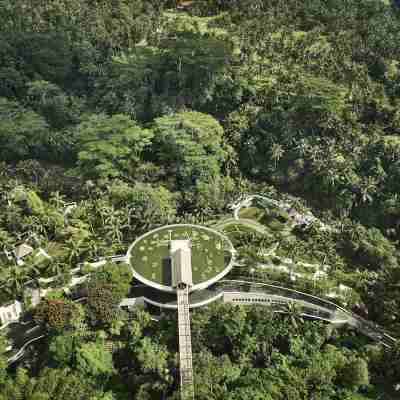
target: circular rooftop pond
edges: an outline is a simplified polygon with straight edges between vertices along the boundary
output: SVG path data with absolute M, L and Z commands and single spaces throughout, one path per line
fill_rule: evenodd
M 232 244 L 227 237 L 216 231 L 202 226 L 184 224 L 165 226 L 148 232 L 137 239 L 130 247 L 128 251 L 128 258 L 133 271 L 133 275 L 140 281 L 152 287 L 169 292 L 174 291 L 171 285 L 171 268 L 169 260 L 169 244 L 171 240 L 191 240 L 191 256 L 193 283 L 192 290 L 203 289 L 214 283 L 228 273 L 233 265 L 234 249 Z

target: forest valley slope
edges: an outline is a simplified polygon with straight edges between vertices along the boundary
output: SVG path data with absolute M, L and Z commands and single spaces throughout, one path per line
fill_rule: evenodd
M 230 234 L 244 264 L 253 266 L 263 278 L 327 298 L 334 288 L 351 288 L 346 295 L 336 293 L 335 300 L 382 326 L 391 336 L 400 337 L 400 28 L 400 11 L 393 1 L 297 0 L 209 0 L 188 2 L 184 7 L 173 0 L 62 0 L 43 2 L 0 0 L 0 304 L 17 298 L 24 302 L 26 281 L 60 276 L 35 315 L 47 335 L 31 347 L 23 361 L 7 369 L 5 357 L 0 356 L 0 400 L 173 399 L 178 397 L 176 315 L 168 313 L 155 322 L 148 310 L 137 310 L 131 315 L 116 311 L 117 300 L 130 289 L 124 270 L 116 268 L 94 272 L 87 284 L 87 304 L 73 302 L 57 289 L 82 262 L 123 253 L 136 238 L 153 228 L 172 223 L 189 223 L 218 227 Z M 400 346 L 387 350 L 348 329 L 332 329 L 326 324 L 301 318 L 295 310 L 284 315 L 271 314 L 267 308 L 215 304 L 193 312 L 192 323 L 196 399 L 345 400 L 396 399 L 394 388 L 400 381 Z M 319 221 L 304 228 L 287 226 L 287 214 L 252 203 L 238 214 L 249 222 L 237 230 L 229 205 L 245 194 L 262 194 L 278 202 L 290 202 L 300 215 L 314 215 Z M 51 258 L 31 256 L 18 265 L 10 253 L 21 243 L 44 250 Z M 1 355 L 8 345 L 1 337 Z

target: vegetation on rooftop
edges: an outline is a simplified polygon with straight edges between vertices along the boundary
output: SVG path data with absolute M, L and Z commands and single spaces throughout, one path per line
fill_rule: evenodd
M 170 240 L 185 240 L 190 239 L 191 243 L 192 270 L 193 284 L 195 285 L 207 281 L 227 268 L 232 258 L 228 241 L 218 233 L 201 227 L 183 226 L 168 227 L 168 226 L 147 235 L 147 234 L 137 241 L 130 252 L 130 263 L 133 269 L 140 275 L 146 279 L 167 286 L 171 286 L 171 269 L 170 265 L 167 261 L 170 255 L 169 244 Z

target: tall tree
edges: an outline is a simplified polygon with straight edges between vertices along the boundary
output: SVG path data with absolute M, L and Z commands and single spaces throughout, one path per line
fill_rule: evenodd
M 221 168 L 227 154 L 227 148 L 223 140 L 223 130 L 219 123 L 215 119 L 208 115 L 196 112 L 181 112 L 156 119 L 153 125 L 152 129 L 154 133 L 154 143 L 157 159 L 167 167 L 173 175 L 177 175 L 177 184 L 179 189 L 189 188 L 198 180 L 203 181 L 207 181 L 220 174 Z
M 152 136 L 151 131 L 141 128 L 133 121 L 128 116 L 120 114 L 109 117 L 103 114 L 99 114 L 90 116 L 77 127 L 78 165 L 78 172 L 88 177 L 101 178 L 121 176 L 128 174 L 137 167 L 143 151 L 150 143 Z
M 0 160 L 13 161 L 26 158 L 41 158 L 45 156 L 45 146 L 47 139 L 47 125 L 44 119 L 34 112 L 30 110 L 25 109 L 17 103 L 0 97 L 0 144 L 1 148 L 0 155 Z

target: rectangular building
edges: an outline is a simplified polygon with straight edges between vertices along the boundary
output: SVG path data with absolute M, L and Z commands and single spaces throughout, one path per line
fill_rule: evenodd
M 15 300 L 14 302 L 6 306 L 1 306 L 0 309 L 0 324 L 1 326 L 5 325 L 10 322 L 17 321 L 22 313 L 22 304 L 18 301 Z
M 191 247 L 190 240 L 172 240 L 170 243 L 171 272 L 172 272 L 172 287 L 176 288 L 181 284 L 188 286 L 193 286 L 192 272 L 191 257 Z

